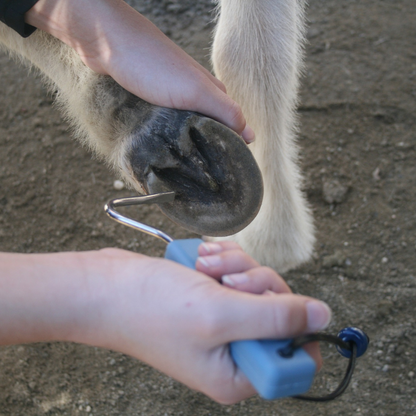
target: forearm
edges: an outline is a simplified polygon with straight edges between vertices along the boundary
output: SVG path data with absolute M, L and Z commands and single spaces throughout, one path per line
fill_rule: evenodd
M 0 345 L 5 345 L 44 341 L 71 341 L 88 343 L 91 324 L 97 320 L 103 298 L 102 294 L 92 287 L 89 278 L 94 268 L 94 259 L 103 261 L 103 256 L 97 252 L 84 253 L 24 254 L 0 253 Z

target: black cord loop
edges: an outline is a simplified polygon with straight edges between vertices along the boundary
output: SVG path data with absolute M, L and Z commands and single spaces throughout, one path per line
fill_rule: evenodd
M 351 351 L 351 355 L 349 359 L 349 363 L 345 375 L 343 379 L 336 389 L 331 393 L 327 395 L 319 397 L 319 396 L 298 395 L 292 397 L 301 400 L 319 402 L 323 402 L 333 400 L 345 391 L 349 384 L 355 367 L 357 355 L 357 346 L 353 341 L 346 342 L 336 336 L 322 333 L 317 333 L 315 334 L 309 334 L 296 338 L 285 348 L 279 351 L 279 354 L 285 357 L 290 357 L 296 349 L 310 342 L 323 341 L 334 344 L 345 350 Z

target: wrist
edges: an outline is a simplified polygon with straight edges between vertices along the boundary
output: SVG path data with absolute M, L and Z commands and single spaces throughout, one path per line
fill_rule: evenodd
M 94 334 L 92 330 L 100 318 L 100 314 L 103 308 L 103 302 L 106 298 L 98 283 L 91 277 L 98 268 L 98 264 L 105 270 L 105 260 L 99 252 L 83 253 L 21 254 L 0 253 L 0 260 L 2 267 L 0 274 L 0 345 L 47 341 L 62 341 L 87 342 Z

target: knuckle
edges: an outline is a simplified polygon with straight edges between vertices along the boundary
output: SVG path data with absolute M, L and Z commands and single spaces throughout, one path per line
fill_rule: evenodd
M 250 269 L 259 265 L 252 257 L 242 250 L 237 248 L 234 248 L 229 250 L 222 253 L 221 256 L 226 269 L 232 272 L 241 272 L 246 269 Z
M 237 248 L 234 248 L 234 247 L 229 250 L 223 253 L 224 257 L 228 257 L 228 258 L 246 262 L 252 258 L 245 252 Z
M 294 336 L 294 335 L 302 333 L 306 329 L 307 325 L 307 314 L 305 306 L 301 307 L 298 302 L 286 302 L 283 304 L 281 304 L 275 308 L 273 317 L 274 321 L 274 327 L 277 335 L 280 337 Z
M 253 387 L 247 379 L 245 375 L 242 375 L 240 371 L 238 371 L 236 376 L 232 377 L 226 376 L 215 380 L 215 383 L 212 383 L 206 394 L 215 401 L 223 405 L 231 405 L 241 401 L 252 396 L 256 393 Z
M 186 89 L 183 91 L 181 108 L 183 109 L 192 109 L 199 106 L 201 102 L 207 91 L 204 79 L 200 77 L 198 73 L 192 75 L 188 80 L 186 85 Z
M 291 289 L 282 277 L 273 269 L 265 266 L 261 266 L 256 272 L 262 277 L 262 281 L 266 282 L 269 286 L 275 293 L 286 294 L 292 293 Z
M 226 241 L 218 243 L 221 244 L 224 249 L 229 250 L 238 250 L 243 251 L 242 247 L 236 242 L 232 241 Z
M 277 336 L 282 337 L 286 335 L 286 331 L 288 315 L 286 308 L 278 307 L 274 309 L 273 318 L 273 326 Z
M 227 93 L 227 90 L 225 84 L 219 80 L 217 81 L 218 83 L 218 87 L 225 93 Z
M 197 85 L 192 85 L 192 84 L 187 87 L 187 88 L 182 97 L 182 101 L 180 107 L 180 109 L 187 110 L 193 109 L 197 104 L 199 101 L 200 97 L 200 93 Z
M 230 100 L 229 109 L 229 113 L 230 123 L 234 130 L 240 133 L 242 132 L 244 128 L 246 123 L 243 115 L 241 107 L 234 101 Z
M 261 266 L 260 269 L 260 273 L 261 271 L 262 275 L 268 279 L 274 279 L 279 276 L 277 274 L 272 268 L 265 266 Z

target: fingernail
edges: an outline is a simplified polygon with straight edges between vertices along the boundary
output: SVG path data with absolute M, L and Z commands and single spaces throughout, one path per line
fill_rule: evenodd
M 251 127 L 248 125 L 246 125 L 241 135 L 243 138 L 248 144 L 254 142 L 255 140 L 255 134 Z
M 201 247 L 203 251 L 207 254 L 215 254 L 220 252 L 223 250 L 221 245 L 214 243 L 206 242 L 208 243 L 202 243 L 200 247 Z
M 198 257 L 197 260 L 198 261 L 203 265 L 206 267 L 210 268 L 211 267 L 216 267 L 221 265 L 222 263 L 221 257 L 217 255 L 212 255 L 210 256 Z
M 332 313 L 329 307 L 326 303 L 319 301 L 311 301 L 306 304 L 308 325 L 308 330 L 312 331 L 312 332 L 324 329 L 330 324 L 331 318 Z
M 226 284 L 229 286 L 234 286 L 240 284 L 246 283 L 249 279 L 247 275 L 243 273 L 239 273 L 237 274 L 229 275 L 225 275 L 221 278 L 222 283 Z

